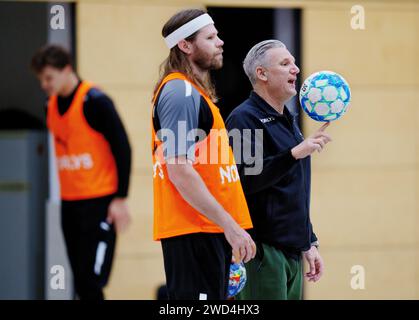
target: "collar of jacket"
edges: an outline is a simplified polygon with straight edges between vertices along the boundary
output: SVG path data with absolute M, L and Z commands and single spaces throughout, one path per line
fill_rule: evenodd
M 254 91 L 251 91 L 249 99 L 253 101 L 257 107 L 263 110 L 268 116 L 281 117 L 287 117 L 290 119 L 294 118 L 294 116 L 288 109 L 286 105 L 284 105 L 284 114 L 281 114 L 276 110 L 261 97 Z

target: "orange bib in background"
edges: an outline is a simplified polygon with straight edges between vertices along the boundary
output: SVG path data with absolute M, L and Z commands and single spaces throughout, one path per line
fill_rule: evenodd
M 86 95 L 90 88 L 92 88 L 92 84 L 84 81 L 79 85 L 72 102 L 65 114 L 61 116 L 58 111 L 57 96 L 52 96 L 49 98 L 47 114 L 47 125 L 49 129 L 54 136 L 54 141 L 57 164 L 61 189 L 61 198 L 64 200 L 78 200 L 94 198 L 114 194 L 117 190 L 117 170 L 115 161 L 108 142 L 103 135 L 89 126 L 83 112 L 83 106 Z
M 157 97 L 164 84 L 175 79 L 187 81 L 196 88 L 209 105 L 214 119 L 211 131 L 205 139 L 197 143 L 195 151 L 196 160 L 193 166 L 204 182 L 209 191 L 214 197 L 242 228 L 252 228 L 252 223 L 235 162 L 232 150 L 228 142 L 228 135 L 222 118 L 218 109 L 208 96 L 197 86 L 180 73 L 172 73 L 163 80 L 153 100 L 155 106 Z M 208 233 L 222 233 L 223 231 L 220 227 L 196 210 L 182 197 L 168 177 L 167 167 L 163 155 L 163 142 L 159 140 L 152 124 L 152 149 L 153 171 L 154 203 L 154 229 L 153 236 L 155 240 L 187 234 L 203 232 Z M 198 159 L 205 159 L 208 161 L 202 161 Z

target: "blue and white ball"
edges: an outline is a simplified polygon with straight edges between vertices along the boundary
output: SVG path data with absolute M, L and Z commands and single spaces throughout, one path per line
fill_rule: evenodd
M 230 265 L 229 283 L 228 286 L 228 298 L 231 298 L 237 295 L 244 287 L 246 283 L 247 278 L 246 274 L 246 270 L 243 262 L 237 263 L 232 262 Z
M 320 71 L 309 76 L 304 82 L 301 88 L 299 96 L 300 104 L 309 117 L 317 121 L 327 122 L 336 120 L 346 113 L 351 99 L 351 94 L 349 86 L 346 80 L 340 75 L 331 71 Z

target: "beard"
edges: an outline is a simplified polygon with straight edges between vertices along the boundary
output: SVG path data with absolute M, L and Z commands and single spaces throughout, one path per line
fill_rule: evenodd
M 223 64 L 223 58 L 222 54 L 208 54 L 208 53 L 201 50 L 198 50 L 195 57 L 193 60 L 194 62 L 200 69 L 205 70 L 216 70 L 222 68 Z

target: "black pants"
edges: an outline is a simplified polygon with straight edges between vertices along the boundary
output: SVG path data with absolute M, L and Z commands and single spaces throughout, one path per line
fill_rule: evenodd
M 232 257 L 232 250 L 224 235 L 219 233 L 214 234 L 210 233 L 195 233 L 164 239 L 161 240 L 164 260 L 168 294 L 169 300 L 225 300 L 227 297 L 227 291 L 230 265 Z
M 103 288 L 107 284 L 111 269 L 116 239 L 116 234 L 113 226 L 106 223 L 108 208 L 113 196 L 109 196 L 99 198 L 77 201 L 62 201 L 62 217 L 61 222 L 69 260 L 73 272 L 75 289 L 76 293 L 81 300 L 88 299 L 100 300 L 104 299 Z

